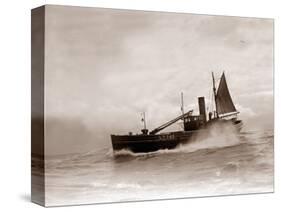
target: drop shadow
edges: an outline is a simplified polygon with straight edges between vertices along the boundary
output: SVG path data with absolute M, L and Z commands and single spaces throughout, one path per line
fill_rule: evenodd
M 27 202 L 31 202 L 31 195 L 29 194 L 20 194 L 19 197 L 22 201 Z

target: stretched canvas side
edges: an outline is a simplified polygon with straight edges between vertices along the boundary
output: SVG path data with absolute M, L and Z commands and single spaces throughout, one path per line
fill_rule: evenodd
M 43 5 L 42 7 L 36 8 L 31 11 L 31 68 L 31 111 L 31 156 L 32 160 L 31 165 L 31 198 L 32 202 L 42 205 L 45 205 L 45 181 L 44 148 L 44 51 L 45 47 L 44 43 L 45 35 L 44 37 L 45 29 L 45 8 Z

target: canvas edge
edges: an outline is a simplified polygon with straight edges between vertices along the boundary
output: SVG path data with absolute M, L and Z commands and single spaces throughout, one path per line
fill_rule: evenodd
M 44 133 L 44 126 L 45 128 L 44 119 L 44 85 L 45 47 L 45 5 L 38 7 L 31 10 L 31 201 L 42 206 L 45 206 L 45 174 Z

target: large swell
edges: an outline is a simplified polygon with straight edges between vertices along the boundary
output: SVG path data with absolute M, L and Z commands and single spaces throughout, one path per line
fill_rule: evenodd
M 186 197 L 219 195 L 264 192 L 273 192 L 273 131 L 251 131 L 239 133 L 235 132 L 230 129 L 223 129 L 223 134 L 221 130 L 212 130 L 212 134 L 197 137 L 188 143 L 171 150 L 161 150 L 150 153 L 134 153 L 126 149 L 113 152 L 111 148 L 96 149 L 85 153 L 48 157 L 45 164 L 46 170 L 46 205 L 53 205 L 76 204 L 86 203 L 109 202 Z

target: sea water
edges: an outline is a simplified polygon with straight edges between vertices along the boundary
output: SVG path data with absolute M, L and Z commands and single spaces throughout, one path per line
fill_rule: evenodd
M 180 145 L 174 150 L 161 150 L 150 153 L 134 153 L 128 150 L 113 152 L 111 147 L 94 150 L 84 153 L 47 157 L 45 164 L 46 205 L 50 206 L 129 201 L 194 197 L 242 194 L 265 192 L 273 192 L 273 177 L 274 173 L 273 158 L 273 130 L 266 130 L 262 131 L 245 131 L 240 133 L 221 135 L 211 135 L 205 138 L 199 138 L 185 145 Z

